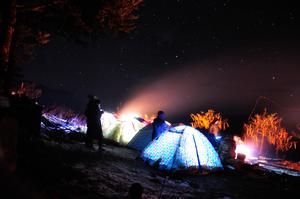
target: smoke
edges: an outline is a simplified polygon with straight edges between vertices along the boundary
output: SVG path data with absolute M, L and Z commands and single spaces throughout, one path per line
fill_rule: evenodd
M 211 58 L 204 61 L 175 69 L 164 74 L 160 74 L 158 78 L 153 80 L 143 86 L 136 87 L 129 97 L 127 101 L 121 109 L 122 113 L 136 112 L 142 114 L 151 114 L 155 113 L 159 110 L 163 110 L 172 115 L 179 115 L 189 111 L 196 112 L 200 111 L 199 108 L 206 110 L 210 108 L 228 110 L 239 114 L 239 111 L 247 109 L 249 111 L 258 96 L 267 96 L 280 102 L 287 105 L 299 106 L 300 96 L 295 94 L 300 92 L 299 79 L 299 70 L 297 66 L 298 58 L 289 54 L 283 54 L 277 55 L 260 53 L 259 56 L 255 56 L 248 52 L 239 52 L 232 55 L 225 55 Z M 300 116 L 299 111 L 296 116 Z
M 214 100 L 212 99 L 218 96 L 216 93 L 210 91 L 211 89 L 211 85 L 215 84 L 214 79 L 211 78 L 212 74 L 205 70 L 192 70 L 188 68 L 179 70 L 166 74 L 162 75 L 160 79 L 155 80 L 151 82 L 147 85 L 143 87 L 137 88 L 129 100 L 125 103 L 121 112 L 126 112 L 149 113 L 153 114 L 159 110 L 163 110 L 171 114 L 178 114 L 182 112 L 198 106 L 202 104 L 206 104 Z

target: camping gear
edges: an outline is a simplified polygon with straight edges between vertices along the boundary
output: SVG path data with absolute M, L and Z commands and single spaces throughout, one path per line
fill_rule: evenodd
M 131 148 L 139 151 L 142 152 L 147 145 L 152 141 L 152 134 L 153 128 L 151 123 L 140 130 L 138 132 L 132 139 L 128 144 L 127 146 Z
M 219 169 L 223 168 L 219 157 L 217 153 L 212 145 L 204 135 L 199 131 L 189 126 L 182 125 L 170 129 L 169 131 L 165 132 L 159 137 L 149 144 L 144 150 L 141 157 L 151 165 L 159 164 L 159 169 L 166 170 L 175 170 L 195 168 L 199 170 L 204 169 L 210 170 Z

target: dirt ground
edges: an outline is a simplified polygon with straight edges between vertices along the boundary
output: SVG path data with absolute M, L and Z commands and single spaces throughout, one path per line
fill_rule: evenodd
M 234 198 L 299 198 L 300 178 L 283 175 L 279 175 L 251 168 L 246 167 L 239 171 L 225 171 L 207 174 L 169 173 L 163 173 L 154 168 L 147 165 L 139 157 L 139 153 L 130 149 L 111 144 L 104 144 L 104 151 L 101 155 L 96 151 L 86 149 L 82 143 L 59 143 L 47 141 L 43 141 L 38 144 L 32 146 L 32 150 L 31 155 L 24 160 L 18 170 L 16 177 L 8 177 L 9 181 L 5 185 L 1 185 L 6 191 L 22 198 L 52 198 L 124 198 L 131 184 L 137 182 L 141 184 L 144 188 L 143 198 L 221 198 L 225 199 Z

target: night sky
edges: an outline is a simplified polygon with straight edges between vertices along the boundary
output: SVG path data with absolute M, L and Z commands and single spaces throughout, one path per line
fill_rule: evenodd
M 104 109 L 110 111 L 116 111 L 118 107 L 125 111 L 135 111 L 152 114 L 160 109 L 165 110 L 172 120 L 187 117 L 189 112 L 197 112 L 211 108 L 221 112 L 226 116 L 233 118 L 247 118 L 256 99 L 262 95 L 270 98 L 278 102 L 279 106 L 264 101 L 260 104 L 261 108 L 265 106 L 271 111 L 278 111 L 283 117 L 286 123 L 293 125 L 300 121 L 300 63 L 299 52 L 300 19 L 298 6 L 291 1 L 261 1 L 221 0 L 217 1 L 209 0 L 146 0 L 138 12 L 140 16 L 136 29 L 130 34 L 117 37 L 105 37 L 96 42 L 86 45 L 68 42 L 61 38 L 55 38 L 46 46 L 38 50 L 36 58 L 23 66 L 24 79 L 34 81 L 43 88 L 42 103 L 64 105 L 82 112 L 87 101 L 87 94 L 94 94 L 100 97 Z

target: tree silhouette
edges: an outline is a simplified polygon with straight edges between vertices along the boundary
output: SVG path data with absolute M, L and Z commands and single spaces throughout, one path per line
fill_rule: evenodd
M 136 13 L 136 11 L 144 0 L 52 0 L 0 0 L 0 46 L 1 50 L 0 59 L 0 88 L 8 91 L 9 86 L 15 71 L 15 62 L 18 63 L 29 60 L 33 58 L 35 49 L 48 43 L 52 37 L 59 36 L 79 42 L 85 42 L 102 37 L 108 33 L 115 35 L 119 33 L 128 33 L 134 30 L 135 24 L 139 17 Z

